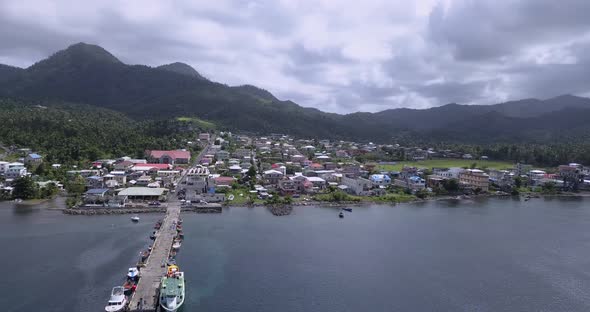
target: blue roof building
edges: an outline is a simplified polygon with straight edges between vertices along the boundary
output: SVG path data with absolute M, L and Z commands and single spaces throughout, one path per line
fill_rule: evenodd
M 386 185 L 390 184 L 391 183 L 391 179 L 388 175 L 382 174 L 374 174 L 369 177 L 369 179 L 373 184 Z

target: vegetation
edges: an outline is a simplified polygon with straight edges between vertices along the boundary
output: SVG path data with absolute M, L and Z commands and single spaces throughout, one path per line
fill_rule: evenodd
M 400 171 L 405 166 L 424 168 L 449 168 L 453 167 L 468 168 L 474 167 L 478 168 L 499 169 L 506 169 L 514 167 L 514 163 L 505 161 L 493 161 L 461 159 L 431 159 L 433 160 L 415 161 L 402 161 L 398 162 L 394 165 L 377 165 L 378 170 L 391 171 Z
M 46 162 L 51 163 L 77 163 L 82 161 L 127 155 L 133 157 L 144 157 L 145 149 L 172 149 L 181 147 L 184 143 L 194 137 L 190 132 L 182 131 L 182 124 L 177 121 L 137 121 L 127 118 L 123 114 L 105 109 L 82 105 L 68 104 L 57 102 L 33 102 L 20 100 L 0 99 L 0 142 L 6 146 L 12 146 L 29 147 L 43 155 Z
M 56 185 L 52 183 L 47 183 L 44 187 L 40 188 L 38 184 L 30 177 L 26 176 L 14 180 L 12 184 L 13 189 L 12 194 L 12 198 L 16 198 L 25 200 L 34 199 L 41 199 L 48 198 L 52 197 L 58 193 L 58 189 Z M 9 199 L 8 197 L 3 199 Z

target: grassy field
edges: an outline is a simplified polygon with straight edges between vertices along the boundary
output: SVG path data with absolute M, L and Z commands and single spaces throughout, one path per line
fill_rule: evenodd
M 214 123 L 210 122 L 194 117 L 178 117 L 177 120 L 183 122 L 190 122 L 202 129 L 215 129 L 216 127 Z
M 490 169 L 506 169 L 514 167 L 515 164 L 511 162 L 478 160 L 458 159 L 432 159 L 434 160 L 414 161 L 402 161 L 398 162 L 394 165 L 377 165 L 378 170 L 391 171 L 400 171 L 405 166 L 413 166 L 421 168 L 426 168 L 430 169 L 434 167 L 439 168 L 464 167 L 471 167 L 474 162 L 477 168 L 481 169 L 485 168 Z

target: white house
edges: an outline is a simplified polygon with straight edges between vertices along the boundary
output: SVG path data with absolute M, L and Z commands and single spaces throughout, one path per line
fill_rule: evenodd
M 263 177 L 266 183 L 271 184 L 278 184 L 279 180 L 281 180 L 283 177 L 284 176 L 282 172 L 277 170 L 266 170 L 268 171 L 264 171 Z
M 26 175 L 27 173 L 27 168 L 26 170 L 24 163 L 14 162 L 13 163 L 9 163 L 6 167 L 5 176 L 7 179 L 13 179 L 21 177 Z

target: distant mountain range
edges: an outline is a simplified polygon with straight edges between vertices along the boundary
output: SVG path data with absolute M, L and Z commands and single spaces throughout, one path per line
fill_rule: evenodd
M 213 122 L 224 128 L 263 133 L 285 133 L 307 137 L 380 141 L 389 141 L 393 138 L 408 138 L 414 140 L 474 143 L 513 142 L 546 142 L 550 140 L 590 139 L 590 99 L 568 95 L 564 95 L 546 100 L 528 99 L 492 105 L 469 105 L 449 104 L 428 109 L 392 109 L 374 113 L 355 113 L 343 115 L 323 112 L 313 108 L 302 107 L 290 101 L 279 100 L 268 91 L 249 85 L 233 87 L 208 80 L 187 64 L 175 63 L 154 67 L 124 64 L 109 52 L 98 46 L 79 42 L 25 69 L 0 64 L 0 96 L 37 100 L 53 99 L 77 103 L 89 104 L 122 112 L 135 119 L 158 119 L 185 116 L 196 117 Z

